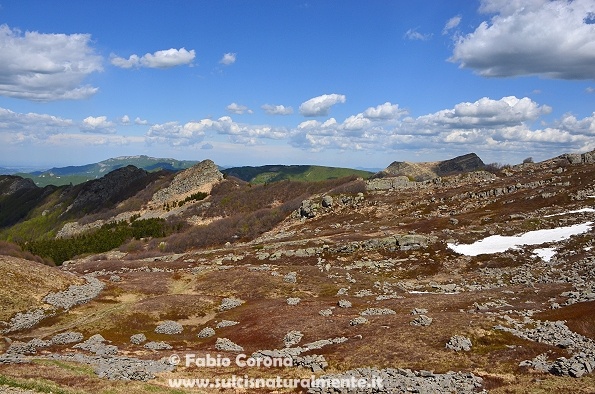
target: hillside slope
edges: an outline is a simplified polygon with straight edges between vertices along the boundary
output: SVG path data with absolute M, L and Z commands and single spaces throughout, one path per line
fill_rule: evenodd
M 283 180 L 304 181 L 310 181 L 310 182 L 341 178 L 351 176 L 355 176 L 367 178 L 373 174 L 367 171 L 345 168 L 304 165 L 266 165 L 253 167 L 250 166 L 236 167 L 225 169 L 221 172 L 229 176 L 232 176 L 251 183 L 258 184 L 274 182 Z

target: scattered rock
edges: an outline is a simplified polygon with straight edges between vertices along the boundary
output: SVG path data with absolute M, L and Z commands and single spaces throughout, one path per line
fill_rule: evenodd
M 455 335 L 450 338 L 446 345 L 446 348 L 456 351 L 456 352 L 461 351 L 470 351 L 472 346 L 471 340 L 468 338 L 463 336 L 457 335 Z
M 350 301 L 341 299 L 343 300 L 341 300 L 338 301 L 338 306 L 342 308 L 348 308 L 352 307 L 352 303 Z
M 181 334 L 183 330 L 183 326 L 179 323 L 174 321 L 168 320 L 159 324 L 155 329 L 155 333 L 162 334 L 173 335 L 177 334 Z
M 286 334 L 283 340 L 285 347 L 290 347 L 295 345 L 299 343 L 303 337 L 303 334 L 299 331 L 292 330 Z
M 242 346 L 236 344 L 230 340 L 226 338 L 217 338 L 215 346 L 216 349 L 222 351 L 241 352 L 245 351 L 244 350 Z
M 286 300 L 287 304 L 292 306 L 296 305 L 300 303 L 301 299 L 296 297 L 292 297 L 294 298 L 289 298 Z
M 141 333 L 137 333 L 139 334 L 135 334 L 130 337 L 130 342 L 133 344 L 139 345 L 147 341 L 147 339 L 145 335 Z
M 52 344 L 57 345 L 61 345 L 81 342 L 84 338 L 82 333 L 76 332 L 63 332 L 65 333 L 60 333 L 55 335 L 51 340 Z
M 225 320 L 221 320 L 216 326 L 217 329 L 226 327 L 233 326 L 239 324 L 239 322 L 235 321 Z
M 352 326 L 360 325 L 368 323 L 368 319 L 365 318 L 361 316 L 359 316 L 351 320 L 349 324 Z
M 295 272 L 290 272 L 284 276 L 283 281 L 289 283 L 296 283 L 297 281 L 297 273 Z
M 360 315 L 365 316 L 388 315 L 396 314 L 397 313 L 393 310 L 388 308 L 367 308 L 366 310 L 360 313 Z
M 237 307 L 243 304 L 244 302 L 243 300 L 235 298 L 224 298 L 221 302 L 220 306 L 219 307 L 219 311 L 224 311 L 232 309 Z
M 198 333 L 198 337 L 201 338 L 206 338 L 211 337 L 215 335 L 215 331 L 214 329 L 209 327 L 205 327 Z
M 421 314 L 422 315 L 417 315 L 417 316 L 414 320 L 410 322 L 410 325 L 417 326 L 428 326 L 432 324 L 433 319 L 425 315 Z

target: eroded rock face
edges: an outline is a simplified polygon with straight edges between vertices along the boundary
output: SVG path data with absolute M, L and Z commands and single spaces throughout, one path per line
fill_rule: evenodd
M 110 172 L 102 178 L 85 183 L 68 210 L 75 212 L 82 211 L 89 212 L 93 212 L 99 207 L 105 207 L 107 202 L 114 204 L 132 196 L 137 192 L 143 189 L 146 185 L 144 181 L 149 177 L 148 172 L 131 165 Z
M 218 169 L 214 162 L 210 160 L 205 160 L 192 167 L 177 174 L 171 183 L 168 187 L 160 190 L 153 195 L 152 202 L 160 204 L 170 201 L 182 199 L 196 191 L 208 192 L 210 189 L 210 185 L 223 179 L 223 175 Z M 201 190 L 201 188 L 206 188 L 209 190 Z

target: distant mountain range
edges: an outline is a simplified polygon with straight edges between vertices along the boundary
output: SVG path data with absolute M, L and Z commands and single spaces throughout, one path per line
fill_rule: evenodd
M 183 161 L 167 158 L 155 158 L 143 155 L 138 156 L 126 156 L 109 159 L 96 163 L 79 166 L 72 166 L 52 168 L 48 170 L 23 173 L 16 173 L 15 175 L 31 179 L 39 186 L 56 185 L 56 186 L 72 184 L 75 185 L 91 180 L 100 178 L 109 173 L 117 169 L 132 165 L 150 172 L 161 170 L 178 171 L 189 168 L 198 163 L 198 161 Z
M 113 158 L 96 163 L 79 166 L 56 167 L 48 170 L 28 172 L 18 172 L 13 170 L 0 168 L 0 173 L 11 174 L 30 179 L 39 187 L 50 185 L 60 186 L 71 184 L 75 185 L 99 178 L 117 169 L 131 165 L 149 172 L 164 170 L 175 172 L 189 168 L 195 165 L 199 161 L 184 161 L 168 158 L 155 158 L 142 155 L 140 156 L 128 156 Z M 249 166 L 235 167 L 224 169 L 220 168 L 223 173 L 245 181 L 257 184 L 268 183 L 283 180 L 310 181 L 317 181 L 340 178 L 353 175 L 365 178 L 371 176 L 374 172 L 356 169 L 303 165 L 266 165 L 253 167 Z

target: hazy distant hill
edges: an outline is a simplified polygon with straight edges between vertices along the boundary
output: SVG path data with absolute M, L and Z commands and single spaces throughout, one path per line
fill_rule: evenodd
M 248 166 L 229 168 L 221 171 L 226 175 L 233 176 L 242 180 L 253 183 L 258 184 L 274 182 L 283 180 L 306 181 L 319 181 L 331 179 L 336 179 L 353 175 L 360 177 L 367 178 L 373 174 L 372 172 L 346 168 L 302 165 L 267 165 L 263 166 L 258 166 L 254 167 Z
M 198 161 L 183 161 L 167 158 L 156 158 L 143 155 L 139 156 L 128 156 L 113 158 L 97 163 L 78 166 L 70 166 L 50 169 L 45 171 L 38 171 L 27 173 L 21 173 L 15 174 L 22 177 L 32 179 L 37 186 L 56 185 L 67 185 L 71 183 L 75 185 L 91 180 L 100 178 L 112 171 L 130 165 L 143 169 L 150 172 L 161 170 L 179 171 L 193 166 Z

